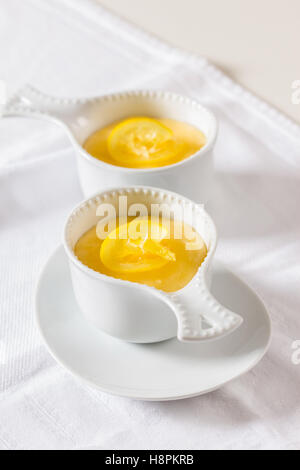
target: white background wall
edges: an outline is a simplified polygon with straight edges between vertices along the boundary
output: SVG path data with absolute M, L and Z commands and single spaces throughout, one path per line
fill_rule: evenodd
M 207 57 L 234 79 L 300 123 L 300 105 L 291 104 L 291 85 L 294 80 L 300 80 L 300 0 L 99 0 L 100 3 L 142 27 L 173 44 Z

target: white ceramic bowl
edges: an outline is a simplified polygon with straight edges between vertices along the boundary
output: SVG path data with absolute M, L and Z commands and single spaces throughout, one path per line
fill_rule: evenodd
M 167 92 L 147 91 L 139 91 L 128 93 L 121 93 L 104 97 L 98 100 L 93 115 L 93 119 L 89 119 L 89 125 L 81 139 L 77 148 L 77 158 L 79 177 L 84 194 L 87 197 L 99 190 L 111 187 L 138 185 L 154 186 L 178 192 L 196 201 L 207 202 L 210 197 L 213 180 L 213 149 L 217 134 L 217 127 L 216 120 L 213 114 L 198 103 L 188 98 Z M 164 167 L 151 169 L 135 169 L 119 167 L 95 159 L 84 150 L 81 145 L 86 138 L 94 131 L 109 124 L 114 121 L 119 120 L 132 116 L 141 116 L 168 118 L 186 122 L 200 129 L 207 136 L 207 143 L 202 149 L 185 160 L 175 164 Z
M 207 202 L 211 197 L 214 179 L 213 166 L 213 150 L 217 135 L 217 122 L 213 113 L 192 99 L 169 92 L 159 91 L 136 91 L 112 94 L 88 99 L 63 99 L 51 97 L 40 92 L 31 87 L 27 86 L 11 99 L 6 108 L 5 115 L 24 115 L 49 119 L 63 126 L 66 130 L 76 152 L 79 179 L 86 198 L 100 190 L 112 187 L 139 185 L 154 186 L 178 192 L 198 202 Z M 137 115 L 142 115 L 159 118 L 169 118 L 186 122 L 200 129 L 206 135 L 207 143 L 202 149 L 183 161 L 164 167 L 149 169 L 134 169 L 115 166 L 97 159 L 93 157 L 84 150 L 82 146 L 86 139 L 98 129 L 118 120 Z
M 130 342 L 146 343 L 161 341 L 176 336 L 183 341 L 199 341 L 217 338 L 234 330 L 242 323 L 241 317 L 223 307 L 212 296 L 209 291 L 211 262 L 216 248 L 217 238 L 215 226 L 210 217 L 202 207 L 183 197 L 169 191 L 146 187 L 121 188 L 104 191 L 83 202 L 73 210 L 67 220 L 64 233 L 64 245 L 69 261 L 75 296 L 82 312 L 89 321 L 98 328 L 111 335 Z M 114 205 L 118 216 L 119 197 L 126 195 L 128 200 L 128 207 L 135 203 L 144 204 L 150 213 L 152 204 L 168 204 L 171 215 L 178 219 L 178 205 L 189 209 L 182 212 L 182 220 L 194 227 L 203 238 L 208 248 L 208 254 L 194 279 L 183 289 L 173 294 L 169 294 L 147 286 L 113 278 L 94 271 L 81 263 L 74 254 L 74 248 L 79 238 L 88 230 L 97 224 L 99 218 L 96 214 L 98 206 L 103 203 Z

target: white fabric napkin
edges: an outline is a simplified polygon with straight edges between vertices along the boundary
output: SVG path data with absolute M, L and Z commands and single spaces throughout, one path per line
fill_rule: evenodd
M 170 47 L 110 14 L 92 0 L 29 0 L 25 2 L 0 0 L 0 78 L 8 83 L 9 94 L 27 82 L 50 94 L 61 96 L 91 96 L 115 90 L 141 88 L 160 88 L 182 93 L 197 99 L 214 111 L 220 122 L 220 134 L 216 149 L 216 165 L 219 181 L 219 199 L 214 215 L 221 235 L 217 256 L 261 296 L 273 319 L 273 340 L 269 353 L 253 371 L 218 391 L 202 397 L 171 403 L 147 403 L 115 397 L 96 391 L 74 378 L 51 358 L 37 332 L 34 317 L 34 291 L 38 274 L 51 252 L 60 243 L 62 226 L 68 212 L 82 197 L 77 178 L 73 152 L 67 139 L 57 127 L 38 121 L 22 119 L 1 119 L 0 127 L 0 363 L 0 449 L 78 449 L 82 448 L 133 449 L 147 448 L 160 449 L 300 449 L 300 367 L 292 363 L 292 342 L 300 338 L 300 228 L 299 213 L 300 191 L 300 128 L 238 86 L 202 58 L 191 56 Z

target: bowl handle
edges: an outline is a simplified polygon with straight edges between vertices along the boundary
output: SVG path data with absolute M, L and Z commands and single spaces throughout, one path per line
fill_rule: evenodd
M 186 342 L 208 340 L 215 339 L 230 333 L 239 327 L 243 322 L 243 318 L 239 315 L 229 310 L 220 304 L 213 296 L 208 289 L 204 275 L 201 270 L 197 277 L 185 288 L 180 291 L 169 295 L 169 301 L 178 321 L 178 340 Z
M 33 115 L 41 117 L 46 117 L 49 110 L 47 106 L 47 97 L 43 94 L 34 88 L 29 85 L 26 85 L 13 95 L 7 102 L 4 106 L 2 112 L 2 116 L 31 116 Z
M 17 116 L 44 119 L 52 121 L 54 120 L 57 124 L 63 123 L 68 124 L 70 117 L 70 115 L 76 106 L 75 100 L 70 99 L 56 98 L 39 91 L 30 85 L 26 85 L 8 99 L 2 110 L 2 117 Z

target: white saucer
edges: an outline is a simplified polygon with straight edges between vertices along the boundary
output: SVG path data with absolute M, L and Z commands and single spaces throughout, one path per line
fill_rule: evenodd
M 149 345 L 129 344 L 106 335 L 88 324 L 79 311 L 73 294 L 67 259 L 61 246 L 50 258 L 41 275 L 36 294 L 36 307 L 39 329 L 51 353 L 57 361 L 75 375 L 103 391 L 118 395 L 145 400 L 170 400 L 181 399 L 203 394 L 216 389 L 245 373 L 255 366 L 264 356 L 270 343 L 271 329 L 270 319 L 262 303 L 257 297 L 245 284 L 219 264 L 215 263 L 212 292 L 225 306 L 242 315 L 244 319 L 243 325 L 231 335 L 215 341 L 198 344 L 181 343 L 176 339 Z

